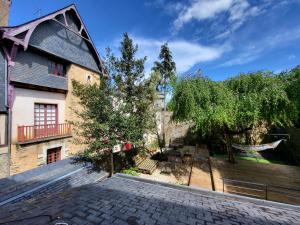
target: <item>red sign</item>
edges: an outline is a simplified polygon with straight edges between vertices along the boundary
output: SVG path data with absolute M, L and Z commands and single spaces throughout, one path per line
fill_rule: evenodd
M 125 143 L 123 147 L 124 152 L 125 151 L 128 151 L 132 149 L 133 145 L 130 143 Z

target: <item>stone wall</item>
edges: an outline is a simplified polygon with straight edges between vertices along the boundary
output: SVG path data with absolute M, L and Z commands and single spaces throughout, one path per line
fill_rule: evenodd
M 12 110 L 12 140 L 10 162 L 11 160 L 10 171 L 11 175 L 29 170 L 37 167 L 38 166 L 46 164 L 47 160 L 46 157 L 47 153 L 47 149 L 57 147 L 62 147 L 62 158 L 67 157 L 68 151 L 67 141 L 63 139 L 53 141 L 49 141 L 24 145 L 19 145 L 17 138 L 18 126 L 22 125 L 33 126 L 34 124 L 34 104 L 39 103 L 56 104 L 58 108 L 58 123 L 65 123 L 65 94 L 59 93 L 35 90 L 19 88 L 15 88 L 15 98 Z
M 174 141 L 181 139 L 183 140 L 186 136 L 192 124 L 190 123 L 183 122 L 179 123 L 171 121 L 172 112 L 167 112 L 165 116 L 166 130 L 166 144 L 168 145 Z
M 65 123 L 65 94 L 59 93 L 26 89 L 19 88 L 15 88 L 15 98 L 12 111 L 12 138 L 11 155 L 10 159 L 11 163 L 10 168 L 10 175 L 12 175 L 32 169 L 47 163 L 47 149 L 52 148 L 58 147 L 62 147 L 62 159 L 68 156 L 68 151 L 67 140 L 61 139 L 51 141 L 37 142 L 31 144 L 23 145 L 19 145 L 17 141 L 17 126 L 22 125 L 34 126 L 34 104 L 38 103 L 57 104 L 58 108 L 58 123 Z
M 11 0 L 0 0 L 0 26 L 7 26 L 8 24 L 9 14 L 11 2 Z
M 66 94 L 49 92 L 26 89 L 16 88 L 15 100 L 13 108 L 13 125 L 12 133 L 13 131 L 12 139 L 13 143 L 11 151 L 11 162 L 10 171 L 11 175 L 26 171 L 37 167 L 47 163 L 47 149 L 58 147 L 62 147 L 61 157 L 62 159 L 73 155 L 83 150 L 85 146 L 76 144 L 75 139 L 79 138 L 76 134 L 75 130 L 73 130 L 73 137 L 40 142 L 41 143 L 35 143 L 24 145 L 18 145 L 17 140 L 17 125 L 33 125 L 34 113 L 33 115 L 34 102 L 58 104 L 58 115 L 59 123 L 74 121 L 79 120 L 73 110 L 81 110 L 81 106 L 78 104 L 78 100 L 72 93 L 73 89 L 71 81 L 74 79 L 83 83 L 100 83 L 100 75 L 77 65 L 71 65 L 67 71 L 68 83 L 68 93 Z
M 58 147 L 61 147 L 61 159 L 68 157 L 69 152 L 68 143 L 68 139 L 56 139 L 58 140 L 47 141 L 43 141 L 43 142 L 24 145 L 12 145 L 11 152 L 11 156 L 10 175 L 12 175 L 26 171 L 37 167 L 43 165 L 47 164 L 47 149 Z
M 165 130 L 166 146 L 169 146 L 173 141 L 180 140 L 184 140 L 192 124 L 188 123 L 178 123 L 171 121 L 172 112 L 166 112 L 165 115 Z M 160 135 L 162 135 L 162 130 L 163 116 L 162 118 L 163 113 L 162 111 L 158 111 L 156 116 L 157 130 Z M 153 134 L 148 134 L 147 140 L 147 144 L 149 145 L 157 141 L 157 136 Z
M 8 147 L 0 147 L 0 178 L 1 178 L 5 177 L 9 175 L 9 160 Z
M 82 110 L 81 106 L 78 102 L 78 100 L 73 94 L 72 80 L 75 80 L 80 82 L 84 84 L 87 84 L 100 83 L 100 75 L 84 68 L 73 64 L 73 65 L 70 66 L 68 73 L 68 92 L 66 96 L 65 117 L 67 121 L 79 121 L 79 119 L 74 112 L 74 110 Z M 69 151 L 70 155 L 73 155 L 83 150 L 85 146 L 77 144 L 76 140 L 81 140 L 81 136 L 80 138 L 76 133 L 76 129 L 73 128 L 73 139 L 69 140 Z

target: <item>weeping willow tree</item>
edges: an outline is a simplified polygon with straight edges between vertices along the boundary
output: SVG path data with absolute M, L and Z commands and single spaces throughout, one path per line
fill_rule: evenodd
M 285 85 L 286 91 L 290 99 L 295 103 L 299 113 L 300 113 L 300 65 L 298 65 L 298 66 L 288 71 L 285 71 L 280 74 L 279 73 L 279 78 L 283 83 Z M 298 127 L 300 124 L 300 115 L 299 115 L 297 123 Z
M 277 78 L 266 72 L 255 72 L 257 73 L 243 74 L 236 77 L 220 82 L 213 81 L 204 77 L 190 78 L 179 81 L 174 90 L 174 94 L 170 104 L 173 110 L 173 120 L 178 121 L 192 121 L 195 125 L 195 129 L 204 135 L 209 135 L 217 132 L 222 134 L 226 147 L 229 161 L 234 163 L 234 157 L 232 149 L 232 140 L 234 135 L 242 134 L 252 129 L 259 124 L 264 123 L 268 126 L 292 126 L 298 115 L 294 102 L 290 101 L 284 87 L 284 84 Z

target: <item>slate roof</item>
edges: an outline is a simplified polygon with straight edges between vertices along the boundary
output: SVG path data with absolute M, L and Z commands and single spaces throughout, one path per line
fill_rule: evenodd
M 162 224 L 178 225 L 197 224 L 218 224 L 222 225 L 231 224 L 300 224 L 300 211 L 299 207 L 240 197 L 175 185 L 166 184 L 129 176 L 117 175 L 111 178 L 106 178 L 107 173 L 92 171 L 85 167 L 80 170 L 80 164 L 74 167 L 73 174 L 49 185 L 32 194 L 15 201 L 0 206 L 0 224 L 13 220 L 19 220 L 24 218 L 35 217 L 24 221 L 16 221 L 6 224 L 54 224 L 58 222 L 64 222 L 68 224 L 99 224 L 134 225 L 151 224 L 155 225 Z M 72 167 L 68 161 L 64 166 L 56 166 L 56 171 L 62 171 L 65 166 Z M 44 172 L 50 173 L 49 167 Z M 70 174 L 70 171 L 64 174 Z
M 91 165 L 89 164 L 76 163 L 72 158 L 61 160 L 61 161 L 43 166 L 12 176 L 0 179 L 0 206 L 6 202 L 10 201 L 13 198 L 17 198 L 14 202 L 24 198 L 28 198 L 42 191 L 55 187 L 56 190 L 59 185 L 61 192 L 67 188 L 73 187 L 84 184 L 92 182 L 96 179 L 96 180 L 107 176 L 108 173 L 91 171 Z M 20 195 L 24 195 L 21 197 L 15 197 Z M 33 192 L 31 191 L 37 189 L 37 191 Z M 75 178 L 80 177 L 80 180 Z M 28 194 L 23 194 L 28 192 Z M 86 176 L 84 175 L 89 174 Z
M 25 51 L 29 45 L 33 45 L 35 47 L 39 47 L 35 45 L 38 43 L 30 43 L 31 37 L 34 32 L 38 26 L 47 21 L 55 21 L 74 33 L 85 39 L 86 42 L 90 47 L 94 55 L 98 65 L 97 64 L 98 69 L 96 70 L 89 66 L 86 68 L 93 69 L 96 73 L 101 72 L 105 76 L 107 76 L 107 72 L 105 70 L 103 62 L 83 21 L 74 3 L 70 5 L 46 15 L 30 21 L 17 26 L 12 26 L 0 27 L 0 39 L 13 41 L 19 45 L 23 46 Z M 74 12 L 81 25 L 81 30 L 77 30 L 65 23 L 66 19 L 66 13 L 70 11 Z M 63 16 L 65 20 L 61 22 L 56 18 L 59 16 Z M 78 63 L 82 66 L 87 66 L 86 63 Z M 47 51 L 43 45 L 41 49 Z M 56 55 L 55 52 L 47 52 L 52 54 Z M 44 37 L 45 33 L 42 33 L 41 37 Z M 35 40 L 35 42 L 40 42 L 40 40 Z

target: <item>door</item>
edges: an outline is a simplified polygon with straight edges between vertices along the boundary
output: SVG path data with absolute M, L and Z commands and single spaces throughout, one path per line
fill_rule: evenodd
M 55 147 L 57 148 L 52 148 L 47 150 L 47 164 L 48 164 L 61 160 L 61 147 Z
M 38 138 L 46 137 L 51 136 L 55 136 L 58 130 L 57 105 L 51 104 L 35 104 L 34 113 L 35 137 Z

